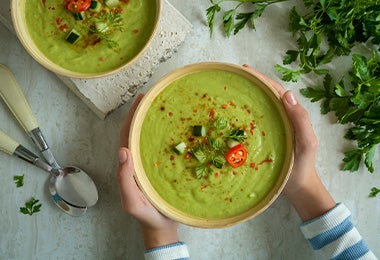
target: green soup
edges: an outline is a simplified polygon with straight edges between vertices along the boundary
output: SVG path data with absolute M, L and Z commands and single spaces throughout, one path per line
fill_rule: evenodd
M 110 71 L 127 63 L 143 50 L 154 29 L 157 9 L 155 0 L 136 0 L 120 1 L 118 7 L 97 13 L 86 10 L 84 13 L 84 20 L 76 20 L 72 12 L 66 9 L 64 0 L 25 0 L 25 13 L 28 30 L 35 44 L 44 55 L 53 62 L 68 70 L 83 73 L 97 73 Z M 76 43 L 72 44 L 64 40 L 73 28 L 80 33 L 81 37 Z M 93 33 L 89 32 L 95 29 L 105 32 L 98 37 Z M 106 6 L 102 0 L 98 0 L 105 9 Z M 107 17 L 109 13 L 118 15 L 113 17 Z M 114 19 L 118 19 L 117 24 Z M 101 25 L 96 28 L 95 25 Z M 91 37 L 86 37 L 90 34 Z
M 217 218 L 233 216 L 248 210 L 259 203 L 269 192 L 274 185 L 283 167 L 286 154 L 285 127 L 282 119 L 275 105 L 271 99 L 264 91 L 242 76 L 229 72 L 214 70 L 198 72 L 185 76 L 173 82 L 156 97 L 148 111 L 142 125 L 140 141 L 141 157 L 143 166 L 148 178 L 155 189 L 163 199 L 176 208 L 185 213 L 195 216 L 207 218 Z M 212 165 L 208 167 L 207 175 L 199 178 L 194 171 L 199 163 L 189 151 L 182 154 L 175 153 L 172 148 L 181 142 L 189 143 L 193 139 L 191 130 L 194 125 L 210 125 L 210 114 L 218 118 L 226 118 L 231 127 L 239 127 L 248 134 L 244 144 L 248 152 L 248 158 L 242 166 L 235 168 L 226 163 L 220 169 Z

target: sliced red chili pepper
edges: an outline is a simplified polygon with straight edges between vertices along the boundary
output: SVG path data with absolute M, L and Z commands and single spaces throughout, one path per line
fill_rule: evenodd
M 65 0 L 66 4 L 66 8 L 72 12 L 82 12 L 88 9 L 89 8 L 91 4 L 91 0 Z
M 246 149 L 242 144 L 237 144 L 239 145 L 234 146 L 227 152 L 226 157 L 227 162 L 233 167 L 235 168 L 240 166 L 244 164 L 247 159 L 248 153 Z

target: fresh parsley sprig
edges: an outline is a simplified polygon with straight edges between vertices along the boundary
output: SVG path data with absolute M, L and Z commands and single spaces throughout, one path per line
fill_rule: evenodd
M 15 183 L 17 188 L 22 187 L 24 184 L 24 175 L 17 175 L 13 177 L 13 179 Z
M 212 36 L 215 24 L 216 17 L 218 13 L 222 11 L 221 5 L 225 2 L 235 2 L 237 3 L 235 7 L 226 11 L 223 11 L 222 22 L 225 34 L 229 38 L 233 32 L 234 36 L 242 29 L 246 26 L 252 28 L 250 29 L 255 29 L 255 25 L 254 21 L 262 15 L 267 6 L 279 2 L 288 1 L 286 0 L 221 0 L 210 0 L 211 6 L 206 9 L 206 13 L 210 36 Z M 242 9 L 245 11 L 240 11 Z
M 343 80 L 337 82 L 333 82 L 332 78 L 328 73 L 325 77 L 323 87 L 310 87 L 301 89 L 301 93 L 313 102 L 321 100 L 321 113 L 326 114 L 333 111 L 341 124 L 345 124 L 350 123 L 351 125 L 344 137 L 357 142 L 358 148 L 347 151 L 343 160 L 342 170 L 357 171 L 363 158 L 368 171 L 372 173 L 374 170 L 372 161 L 377 147 L 380 142 L 380 58 L 375 51 L 371 58 L 367 60 L 364 56 L 356 54 L 352 56 L 353 66 L 350 72 L 349 83 L 347 87 Z
M 24 214 L 30 215 L 34 215 L 32 214 L 39 212 L 42 205 L 38 202 L 40 201 L 34 198 L 31 198 L 30 200 L 25 203 L 25 207 L 20 207 L 20 212 Z
M 371 190 L 370 194 L 369 192 L 369 197 L 375 198 L 373 197 L 375 197 L 380 193 L 380 189 L 379 189 L 375 187 L 374 186 Z

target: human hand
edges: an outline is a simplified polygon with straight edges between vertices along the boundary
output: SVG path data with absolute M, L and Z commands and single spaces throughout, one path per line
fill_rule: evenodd
M 308 113 L 305 108 L 300 105 L 295 95 L 290 91 L 286 91 L 282 85 L 256 70 L 246 65 L 242 65 L 251 70 L 257 75 L 269 83 L 279 94 L 282 100 L 288 116 L 292 124 L 295 137 L 295 154 L 292 172 L 286 185 L 282 193 L 287 196 L 296 209 L 302 220 L 306 221 L 322 214 L 336 205 L 336 204 L 322 183 L 317 173 L 315 166 L 315 159 L 318 143 L 310 121 Z
M 135 181 L 134 176 L 135 172 L 132 155 L 128 148 L 128 142 L 130 126 L 133 116 L 137 107 L 143 96 L 144 95 L 139 95 L 136 99 L 129 112 L 121 130 L 120 137 L 119 162 L 118 177 L 122 206 L 125 211 L 139 221 L 143 235 L 146 249 L 152 248 L 173 243 L 178 242 L 178 232 L 177 234 L 178 223 L 164 216 L 158 212 L 140 190 Z
M 293 127 L 295 138 L 295 158 L 292 173 L 283 191 L 283 194 L 289 194 L 293 192 L 297 192 L 299 188 L 308 184 L 308 179 L 310 179 L 310 175 L 314 175 L 317 173 L 314 169 L 316 150 L 317 152 L 317 139 L 312 128 L 308 113 L 299 103 L 295 95 L 290 91 L 286 91 L 284 87 L 279 83 L 258 71 L 246 65 L 242 65 L 249 69 L 267 81 L 279 94 L 283 101 L 285 109 Z

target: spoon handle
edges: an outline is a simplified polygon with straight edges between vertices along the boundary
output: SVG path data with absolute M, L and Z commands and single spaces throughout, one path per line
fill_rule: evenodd
M 39 127 L 36 119 L 33 114 L 31 109 L 15 77 L 11 71 L 4 65 L 0 63 L 0 77 L 1 81 L 0 88 L 0 95 L 19 122 L 32 139 L 34 143 L 42 154 L 49 164 L 55 168 L 59 168 L 59 166 L 51 152 Z
M 50 173 L 52 171 L 52 167 L 44 162 L 39 157 L 19 143 L 6 134 L 2 131 L 0 129 L 0 150 L 10 155 L 13 155 L 48 172 Z
M 0 150 L 12 156 L 16 149 L 20 144 L 11 138 L 2 131 L 0 129 Z
M 7 67 L 0 63 L 0 77 L 1 81 L 0 88 L 0 94 L 3 99 L 9 108 L 22 126 L 26 132 L 30 132 L 34 129 L 38 128 L 38 124 L 25 97 L 22 92 L 13 74 Z

